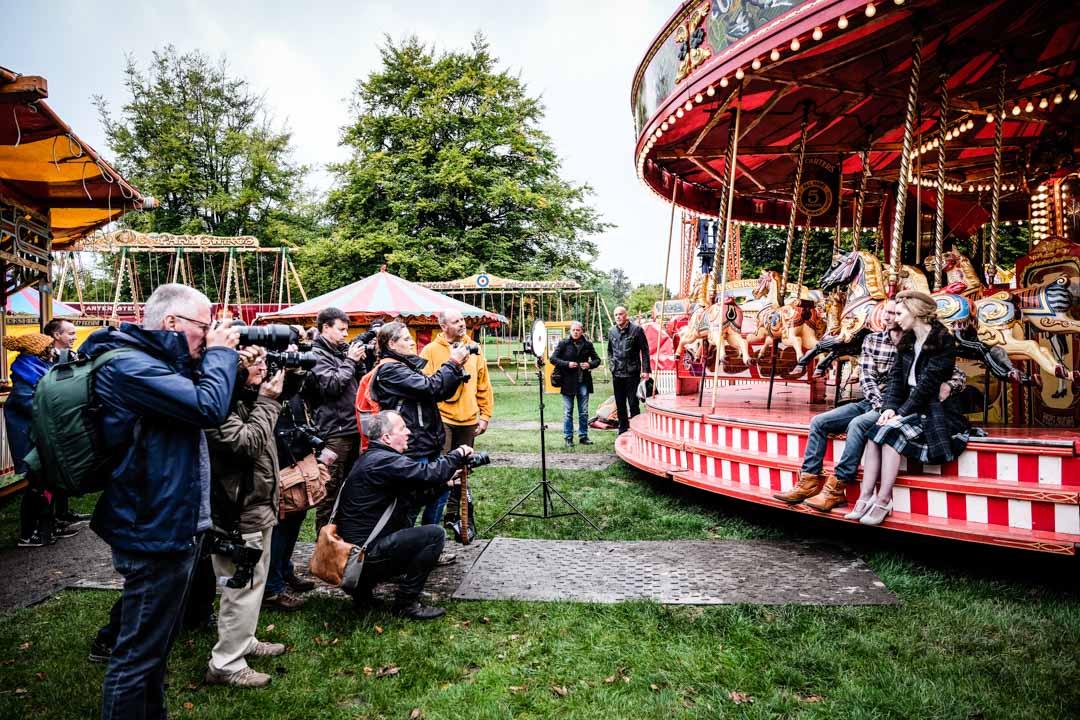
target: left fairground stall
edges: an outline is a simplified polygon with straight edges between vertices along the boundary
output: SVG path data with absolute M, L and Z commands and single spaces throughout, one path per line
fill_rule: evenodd
M 144 198 L 69 127 L 45 101 L 49 89 L 45 78 L 21 75 L 0 66 L 0 272 L 0 305 L 6 309 L 0 316 L 0 335 L 39 330 L 51 319 L 55 304 L 52 297 L 51 272 L 53 255 L 90 232 L 109 223 L 131 210 L 143 208 Z M 0 497 L 21 489 L 21 482 L 13 482 L 11 461 L 6 438 L 0 438 Z M 0 359 L 0 401 L 6 398 L 9 357 Z M 74 315 L 72 319 L 78 326 L 82 319 Z
M 934 293 L 939 316 L 961 344 L 973 398 L 970 418 L 985 431 L 957 460 L 941 466 L 905 463 L 894 493 L 895 510 L 882 527 L 926 535 L 1072 555 L 1080 542 L 1080 244 L 1080 86 L 1080 4 L 1039 0 L 1001 0 L 975 3 L 938 0 L 818 0 L 731 3 L 701 0 L 682 3 L 648 48 L 633 80 L 631 104 L 637 135 L 633 161 L 640 181 L 683 217 L 677 282 L 689 313 L 660 319 L 675 337 L 678 361 L 673 393 L 654 397 L 615 446 L 622 459 L 651 473 L 722 495 L 799 512 L 815 511 L 772 498 L 796 483 L 812 416 L 854 396 L 857 359 L 864 334 L 880 329 L 884 300 L 906 287 Z M 748 226 L 768 228 L 784 241 L 783 261 L 743 279 L 740 238 Z M 807 271 L 808 246 L 824 238 L 833 263 L 820 278 Z M 825 472 L 845 440 L 832 439 Z M 845 523 L 841 513 L 815 515 Z

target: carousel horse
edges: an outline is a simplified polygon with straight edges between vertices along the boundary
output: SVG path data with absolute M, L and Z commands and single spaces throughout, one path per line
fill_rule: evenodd
M 720 303 L 709 303 L 715 292 L 715 281 L 711 274 L 698 278 L 691 290 L 691 296 L 695 301 L 695 306 L 687 325 L 680 330 L 676 361 L 685 353 L 695 360 L 704 360 L 707 350 L 703 343 L 708 343 L 713 347 L 719 347 L 721 340 L 738 351 L 744 362 L 750 362 L 749 347 L 746 340 L 739 331 L 743 320 L 743 314 L 741 309 L 732 297 L 725 298 L 726 309 L 722 313 Z
M 862 341 L 868 333 L 884 330 L 883 314 L 887 295 L 883 268 L 877 257 L 867 251 L 853 251 L 838 259 L 819 281 L 823 290 L 834 295 L 847 285 L 846 298 L 841 311 L 837 330 L 823 338 L 813 354 L 829 352 L 817 371 L 822 374 L 838 357 L 857 356 L 861 351 Z M 960 356 L 983 361 L 995 377 L 1008 378 L 1027 384 L 1034 380 L 1013 366 L 1006 355 L 993 351 L 994 343 L 987 343 L 980 333 L 975 338 L 971 337 L 977 312 L 976 305 L 969 299 L 957 293 L 965 288 L 958 283 L 953 283 L 934 294 L 938 307 L 939 316 L 956 338 Z M 925 292 L 926 278 L 917 268 L 905 266 L 900 285 L 901 289 L 917 289 Z M 1033 352 L 1031 346 L 1024 346 L 1024 351 Z M 811 358 L 807 357 L 802 361 L 807 364 Z
M 931 255 L 925 259 L 925 265 L 928 271 L 933 272 L 940 266 L 948 285 L 960 283 L 963 289 L 956 292 L 972 300 L 976 300 L 983 295 L 983 284 L 978 273 L 968 258 L 954 249 L 953 249 L 943 252 L 941 256 Z
M 761 273 L 758 287 L 752 292 L 755 299 L 768 298 L 769 305 L 758 312 L 756 330 L 748 339 L 749 343 L 759 342 L 763 343 L 758 355 L 759 359 L 765 356 L 777 341 L 792 346 L 798 359 L 814 349 L 818 342 L 818 335 L 824 330 L 821 314 L 811 293 L 804 287 L 799 287 L 799 297 L 793 298 L 786 303 L 781 303 L 780 272 L 766 270 Z

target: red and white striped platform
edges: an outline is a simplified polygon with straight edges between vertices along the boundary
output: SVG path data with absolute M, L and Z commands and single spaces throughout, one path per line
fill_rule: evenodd
M 881 527 L 935 536 L 1074 556 L 1080 543 L 1080 434 L 1073 430 L 986 425 L 987 437 L 973 440 L 957 460 L 938 467 L 904 460 L 894 492 L 894 512 Z M 715 493 L 856 525 L 851 532 L 877 532 L 843 517 L 844 512 L 820 513 L 802 505 L 790 506 L 771 497 L 774 492 L 791 488 L 798 477 L 811 418 L 829 407 L 807 403 L 808 389 L 800 386 L 777 386 L 771 410 L 767 410 L 764 385 L 738 385 L 717 389 L 717 407 L 713 408 L 709 389 L 700 408 L 696 396 L 658 396 L 647 403 L 646 411 L 632 420 L 631 431 L 619 437 L 615 450 L 624 461 L 648 472 Z M 842 453 L 844 439 L 833 438 L 826 454 L 825 473 L 831 472 L 831 461 Z M 849 502 L 854 504 L 859 488 L 848 487 Z

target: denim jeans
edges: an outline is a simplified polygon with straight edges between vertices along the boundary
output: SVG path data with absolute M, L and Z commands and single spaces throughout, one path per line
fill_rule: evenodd
M 432 525 L 423 525 L 418 527 L 410 527 L 380 537 L 369 546 L 357 590 L 360 596 L 370 593 L 371 589 L 378 581 L 403 574 L 396 593 L 396 604 L 407 604 L 417 600 L 445 544 L 445 531 L 440 527 Z
M 270 562 L 266 587 L 266 595 L 274 595 L 286 591 L 285 578 L 295 576 L 295 569 L 291 559 L 302 526 L 307 516 L 307 511 L 287 514 L 274 528 L 272 533 Z
M 198 555 L 198 546 L 175 553 L 147 554 L 132 553 L 113 549 L 113 566 L 125 578 L 121 599 L 119 632 L 103 682 L 101 718 L 105 720 L 120 719 L 149 719 L 166 718 L 164 687 L 168 656 L 181 624 L 182 612 L 192 571 Z
M 562 394 L 563 404 L 563 428 L 564 438 L 568 441 L 573 440 L 573 409 L 576 397 L 578 407 L 578 433 L 580 438 L 588 438 L 588 416 L 589 394 L 587 386 L 583 383 L 578 386 L 575 395 Z
M 811 422 L 802 472 L 809 474 L 821 474 L 829 434 L 846 433 L 845 446 L 841 457 L 835 464 L 834 473 L 838 480 L 851 483 L 855 480 L 868 437 L 880 415 L 880 411 L 872 409 L 868 401 L 863 400 L 858 402 L 846 404 L 815 416 Z

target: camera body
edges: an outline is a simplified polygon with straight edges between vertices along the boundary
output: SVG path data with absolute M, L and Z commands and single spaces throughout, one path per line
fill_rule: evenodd
M 475 355 L 479 355 L 480 351 L 479 345 L 475 343 L 466 343 L 468 344 L 457 343 L 456 346 L 462 346 L 466 348 L 470 354 Z
M 262 550 L 246 544 L 238 530 L 230 533 L 224 533 L 216 529 L 206 534 L 207 553 L 229 558 L 237 568 L 232 577 L 226 580 L 225 585 L 230 588 L 237 589 L 252 585 L 255 569 L 262 555 Z
M 286 351 L 268 350 L 266 355 L 267 371 L 268 377 L 273 377 L 279 370 L 298 370 L 307 371 L 313 369 L 317 361 L 317 357 L 312 351 Z
M 475 452 L 466 460 L 466 468 L 472 469 L 490 464 L 492 462 L 489 454 L 485 452 Z
M 296 425 L 286 429 L 278 430 L 277 435 L 290 449 L 294 458 L 303 458 L 310 454 L 318 454 L 326 446 L 326 442 L 319 434 L 315 427 L 307 424 L 303 425 Z

